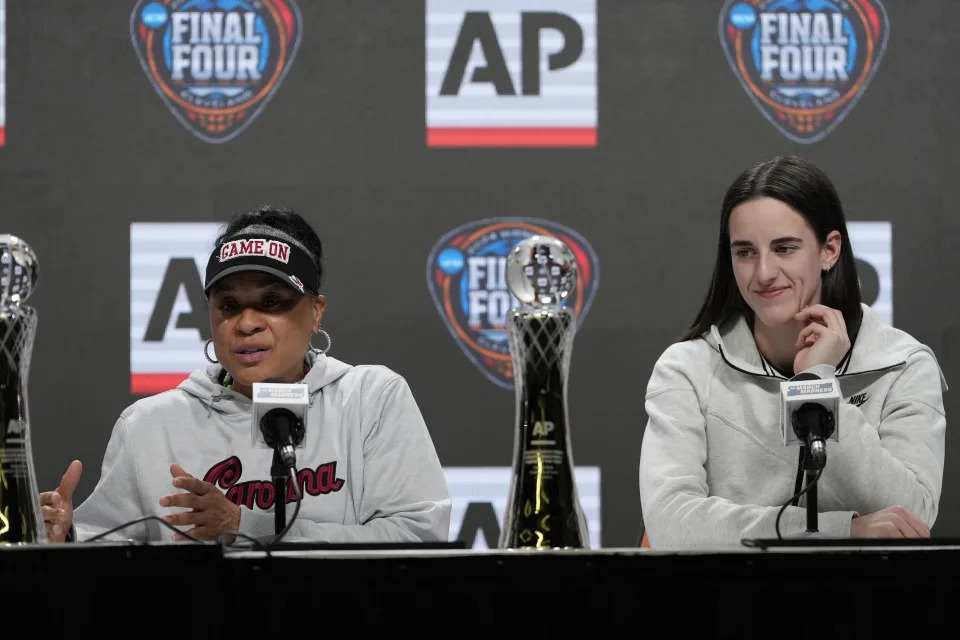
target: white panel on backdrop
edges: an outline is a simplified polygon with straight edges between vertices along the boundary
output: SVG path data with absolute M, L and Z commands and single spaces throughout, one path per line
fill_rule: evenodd
M 132 223 L 130 231 L 131 252 L 130 259 L 130 347 L 131 393 L 140 395 L 157 393 L 177 386 L 193 370 L 207 365 L 203 354 L 204 340 L 197 326 L 201 322 L 208 323 L 206 306 L 197 310 L 190 302 L 190 294 L 196 302 L 197 285 L 202 294 L 202 278 L 221 223 Z
M 847 222 L 851 246 L 856 259 L 865 263 L 875 271 L 879 286 L 875 301 L 865 300 L 875 310 L 885 318 L 888 323 L 893 324 L 892 259 L 892 226 L 891 222 Z M 874 274 L 866 273 L 859 273 L 864 295 L 871 297 L 874 292 L 872 279 Z
M 5 68 L 6 64 L 5 57 L 5 39 L 6 25 L 5 0 L 0 0 L 0 146 L 5 145 Z
M 450 540 L 464 539 L 474 549 L 496 548 L 508 497 L 512 471 L 511 467 L 443 467 L 452 500 Z M 601 476 L 599 467 L 577 466 L 574 471 L 578 494 L 587 524 L 591 548 L 601 548 Z
M 596 0 L 426 0 L 426 112 L 428 146 L 596 146 L 597 110 L 597 75 Z

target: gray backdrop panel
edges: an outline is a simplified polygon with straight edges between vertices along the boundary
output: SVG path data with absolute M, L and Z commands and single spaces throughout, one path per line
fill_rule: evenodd
M 24 236 L 40 257 L 42 281 L 31 303 L 39 310 L 40 326 L 29 380 L 33 439 L 41 487 L 54 487 L 70 459 L 82 458 L 87 468 L 77 494 L 82 499 L 93 489 L 111 426 L 134 397 L 129 395 L 129 226 L 131 222 L 215 221 L 267 201 L 296 206 L 316 224 L 326 245 L 328 319 L 336 356 L 351 363 L 379 362 L 408 378 L 446 466 L 501 466 L 510 464 L 513 442 L 513 394 L 491 384 L 461 353 L 435 309 L 424 282 L 425 259 L 436 240 L 458 225 L 480 218 L 514 216 L 544 217 L 573 228 L 589 240 L 601 260 L 600 288 L 574 346 L 569 401 L 575 461 L 602 467 L 603 546 L 634 545 L 641 520 L 636 469 L 645 421 L 643 391 L 654 361 L 696 312 L 710 278 L 722 192 L 739 170 L 771 155 L 797 153 L 819 164 L 836 182 L 850 220 L 888 220 L 892 222 L 895 323 L 935 349 L 948 381 L 960 386 L 959 303 L 949 284 L 960 271 L 955 204 L 960 198 L 957 170 L 960 4 L 952 0 L 884 1 L 890 21 L 890 43 L 874 79 L 845 121 L 821 142 L 807 146 L 788 141 L 762 117 L 731 74 L 715 29 L 722 1 L 599 2 L 599 146 L 593 150 L 427 149 L 424 143 L 424 8 L 421 2 L 300 1 L 304 35 L 299 53 L 277 94 L 244 133 L 226 145 L 205 144 L 185 130 L 155 95 L 130 44 L 128 24 L 134 2 L 63 3 L 7 0 L 7 144 L 0 149 L 0 231 Z M 948 428 L 946 471 L 936 536 L 960 536 L 960 478 L 955 469 L 960 439 Z M 955 390 L 945 396 L 948 417 L 959 407 Z

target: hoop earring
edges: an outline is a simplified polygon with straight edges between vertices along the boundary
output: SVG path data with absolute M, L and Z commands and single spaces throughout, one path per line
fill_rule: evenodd
M 203 349 L 206 360 L 212 364 L 219 364 L 219 362 L 208 355 L 208 348 L 213 341 L 214 340 L 210 339 L 204 345 L 204 349 Z
M 319 328 L 316 334 L 322 334 L 326 338 L 327 342 L 326 348 L 322 349 L 318 349 L 312 345 L 312 338 L 310 343 L 311 348 L 315 353 L 320 354 L 326 354 L 330 349 L 332 345 L 332 341 L 329 334 L 321 328 Z

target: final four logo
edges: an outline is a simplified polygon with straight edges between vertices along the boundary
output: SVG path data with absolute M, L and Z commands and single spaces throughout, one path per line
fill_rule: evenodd
M 206 142 L 221 143 L 234 138 L 256 118 L 279 86 L 296 54 L 300 42 L 301 22 L 299 10 L 292 0 L 139 0 L 131 17 L 131 39 L 142 65 L 158 93 L 176 117 L 192 132 Z
M 888 40 L 888 23 L 886 13 L 879 0 L 728 0 L 721 12 L 719 27 L 720 38 L 730 64 L 745 90 L 764 115 L 787 137 L 799 143 L 813 143 L 823 138 L 845 118 L 868 85 L 880 62 Z
M 519 304 L 507 287 L 505 275 L 507 254 L 516 244 L 530 236 L 539 234 L 557 237 L 571 248 L 578 263 L 578 276 L 575 290 L 565 303 L 574 310 L 578 327 L 582 324 L 594 297 L 599 279 L 599 267 L 596 254 L 584 238 L 571 229 L 549 221 L 525 218 L 501 218 L 473 221 L 450 231 L 433 247 L 427 262 L 427 283 L 436 307 L 454 338 L 469 358 L 491 381 L 506 389 L 515 389 L 505 321 L 509 310 Z

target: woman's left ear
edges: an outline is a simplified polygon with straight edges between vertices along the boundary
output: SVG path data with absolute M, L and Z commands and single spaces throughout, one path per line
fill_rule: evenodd
M 313 328 L 313 333 L 317 333 L 319 331 L 322 324 L 322 319 L 325 309 L 326 303 L 325 296 L 319 295 L 313 298 L 314 321 Z
M 839 258 L 843 240 L 839 231 L 835 230 L 829 233 L 822 247 L 821 252 L 824 270 L 827 270 L 835 264 Z

